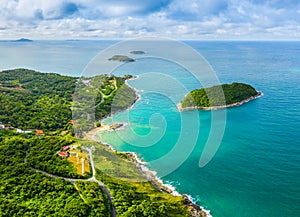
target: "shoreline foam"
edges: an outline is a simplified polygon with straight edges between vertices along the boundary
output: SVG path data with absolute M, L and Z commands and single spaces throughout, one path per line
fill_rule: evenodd
M 170 194 L 174 196 L 179 196 L 183 197 L 187 206 L 191 207 L 191 214 L 193 213 L 192 217 L 199 217 L 203 216 L 204 213 L 206 217 L 212 217 L 211 213 L 210 215 L 210 210 L 205 209 L 203 206 L 198 205 L 195 201 L 190 195 L 184 194 L 179 193 L 176 189 L 176 187 L 170 184 L 166 184 L 162 179 L 157 176 L 157 172 L 153 170 L 152 170 L 147 166 L 147 162 L 144 161 L 140 158 L 138 156 L 135 152 L 125 151 L 127 152 L 121 152 L 116 149 L 111 145 L 108 143 L 101 141 L 100 137 L 98 137 L 98 139 L 95 138 L 96 134 L 101 133 L 101 131 L 106 131 L 104 130 L 95 131 L 91 138 L 93 138 L 94 141 L 99 142 L 107 147 L 114 152 L 118 152 L 126 154 L 129 160 L 131 160 L 137 167 L 145 178 L 149 181 L 157 188 L 163 192 Z

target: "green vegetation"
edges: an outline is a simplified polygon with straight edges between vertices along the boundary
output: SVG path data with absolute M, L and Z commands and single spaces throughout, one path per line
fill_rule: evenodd
M 125 76 L 122 78 L 111 75 L 101 75 L 91 78 L 84 78 L 80 79 L 56 74 L 42 73 L 25 69 L 14 69 L 0 72 L 0 120 L 3 124 L 8 125 L 25 130 L 28 129 L 41 129 L 47 131 L 52 131 L 70 128 L 69 122 L 72 118 L 72 113 L 71 108 L 73 109 L 73 113 L 79 119 L 75 127 L 88 130 L 93 128 L 93 124 L 86 122 L 87 117 L 81 115 L 91 115 L 95 114 L 95 119 L 98 120 L 111 114 L 111 112 L 117 112 L 126 108 L 134 103 L 136 96 L 134 90 L 123 83 L 129 76 Z
M 175 217 L 180 217 L 189 216 L 187 208 L 183 203 L 183 198 L 178 196 L 173 196 L 169 194 L 163 193 L 156 189 L 152 185 L 149 181 L 136 182 L 124 181 L 107 175 L 99 170 L 97 170 L 97 178 L 103 181 L 109 189 L 114 198 L 113 202 L 115 207 L 116 207 L 117 215 L 121 217 L 129 217 L 133 216 L 144 217 L 155 217 L 160 216 L 166 217 L 170 216 Z
M 30 167 L 55 175 L 63 177 L 76 178 L 83 178 L 83 177 L 76 172 L 76 168 L 68 162 L 67 158 L 63 158 L 58 156 L 57 152 L 62 150 L 62 146 L 68 146 L 74 144 L 76 141 L 74 137 L 68 136 L 47 136 L 42 138 L 34 137 L 27 140 L 27 144 L 29 145 L 30 149 L 29 153 L 27 157 L 27 163 Z M 92 174 L 85 174 L 85 178 L 90 177 Z
M 35 71 L 23 69 L 14 69 L 0 72 L 0 121 L 4 124 L 23 129 L 32 129 L 55 130 L 64 127 L 69 120 L 71 119 L 72 115 L 70 108 L 70 104 L 72 100 L 71 95 L 74 91 L 76 80 L 75 78 L 54 74 L 40 73 Z
M 125 80 L 135 78 L 135 76 L 127 74 L 125 75 L 124 75 L 121 77 Z
M 110 207 L 107 196 L 99 186 L 96 182 L 91 182 L 77 181 L 75 184 L 83 198 L 86 203 L 90 209 L 89 217 L 109 217 L 110 215 Z
M 62 150 L 63 146 L 78 144 L 86 146 L 95 146 L 94 159 L 96 167 L 96 178 L 107 186 L 113 197 L 113 203 L 119 216 L 123 217 L 162 216 L 166 217 L 170 216 L 179 217 L 189 216 L 189 212 L 183 198 L 164 193 L 153 186 L 140 172 L 134 163 L 130 161 L 128 155 L 110 150 L 106 147 L 95 142 L 83 140 L 77 140 L 72 133 L 73 124 L 69 122 L 72 118 L 72 111 L 76 121 L 74 127 L 88 130 L 101 123 L 95 121 L 91 126 L 83 122 L 94 113 L 97 119 L 126 108 L 132 104 L 136 98 L 135 92 L 123 82 L 132 76 L 127 75 L 121 78 L 111 75 L 102 75 L 91 78 L 84 78 L 80 79 L 54 74 L 41 73 L 24 69 L 17 69 L 0 72 L 0 120 L 3 124 L 23 129 L 40 129 L 46 131 L 45 135 L 39 136 L 32 133 L 18 133 L 14 130 L 0 130 L 0 216 L 10 217 L 19 216 L 77 216 L 81 217 L 94 216 L 106 217 L 110 216 L 109 198 L 99 185 L 91 180 L 77 181 L 73 184 L 63 177 L 84 179 L 90 177 L 92 174 L 79 175 L 74 167 L 67 159 L 58 156 L 57 152 Z
M 187 208 L 183 203 L 183 198 L 164 193 L 155 188 L 140 172 L 135 164 L 128 160 L 128 156 L 124 153 L 114 152 L 101 144 L 93 143 L 97 150 L 93 153 L 95 166 L 97 170 L 97 178 L 106 184 L 114 198 L 113 202 L 116 208 L 118 216 L 123 217 L 140 216 L 138 217 L 148 216 L 146 217 L 154 216 L 152 217 L 163 216 L 165 217 L 170 216 L 176 216 L 180 217 L 189 216 Z
M 126 154 L 118 152 L 113 152 L 103 145 L 98 143 L 93 143 L 93 144 L 96 148 L 95 152 L 93 153 L 95 166 L 97 169 L 101 169 L 102 172 L 108 175 L 124 181 L 135 182 L 141 182 L 148 181 L 141 174 L 133 162 L 129 161 Z M 84 143 L 80 142 L 82 143 L 80 144 L 86 144 Z
M 121 77 L 117 77 L 113 75 L 99 75 L 92 78 L 84 78 L 78 81 L 76 88 L 74 101 L 72 106 L 73 114 L 76 118 L 77 122 L 75 126 L 75 130 L 80 138 L 83 136 L 83 132 L 87 132 L 94 127 L 93 123 L 87 121 L 91 117 L 95 117 L 95 120 L 98 120 L 109 115 L 120 111 L 125 109 L 129 107 L 134 103 L 136 99 L 136 95 L 134 90 L 125 84 L 125 80 L 132 77 L 128 75 Z
M 143 51 L 132 51 L 129 53 L 134 54 L 139 54 L 137 55 L 145 54 L 145 52 Z
M 62 217 L 67 216 L 71 217 L 76 216 L 89 216 L 88 209 L 71 183 L 60 179 L 51 178 L 29 169 L 27 165 L 24 162 L 28 148 L 30 147 L 28 140 L 30 136 L 22 134 L 16 134 L 11 131 L 2 130 L 0 133 L 0 138 L 2 138 L 0 145 L 0 196 L 0 217 L 38 216 L 45 217 L 54 215 Z
M 253 87 L 247 84 L 239 83 L 233 83 L 231 84 L 226 84 L 213 86 L 213 87 L 197 89 L 192 91 L 188 94 L 185 97 L 180 103 L 183 108 L 196 106 L 200 108 L 210 107 L 215 106 L 221 106 L 228 105 L 240 102 L 249 98 L 257 95 L 258 93 Z
M 107 60 L 112 61 L 128 62 L 134 62 L 135 60 L 127 56 L 123 55 L 115 55 Z

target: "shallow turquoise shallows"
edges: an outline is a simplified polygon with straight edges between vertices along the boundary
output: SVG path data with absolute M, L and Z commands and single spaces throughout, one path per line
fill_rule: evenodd
M 148 78 L 150 72 L 161 73 L 168 75 L 190 90 L 200 88 L 199 84 L 181 67 L 171 62 L 148 58 L 124 65 L 116 70 L 116 74 L 129 74 L 140 75 L 139 79 L 127 82 L 137 89 L 142 98 L 128 111 L 122 112 L 103 122 L 129 122 L 128 126 L 115 132 L 107 132 L 100 135 L 102 140 L 110 144 L 117 149 L 137 152 L 164 181 L 175 186 L 178 191 L 192 196 L 196 202 L 211 211 L 213 217 L 300 217 L 300 42 L 186 42 L 202 54 L 213 67 L 221 83 L 241 82 L 250 84 L 262 92 L 264 96 L 239 107 L 227 109 L 225 119 L 215 119 L 217 125 L 225 124 L 225 132 L 217 153 L 205 167 L 199 167 L 199 160 L 211 129 L 212 111 L 188 111 L 179 113 L 176 105 L 184 95 L 176 86 L 158 79 L 156 84 L 162 89 L 151 92 L 149 88 L 156 81 Z M 37 58 L 24 56 L 22 60 L 4 58 L 0 63 L 0 68 L 21 67 L 28 67 L 44 71 L 52 71 L 72 75 L 79 75 L 85 65 L 93 55 L 113 42 L 35 42 L 30 45 L 17 44 L 15 48 L 1 41 L 0 48 L 11 56 L 22 51 Z

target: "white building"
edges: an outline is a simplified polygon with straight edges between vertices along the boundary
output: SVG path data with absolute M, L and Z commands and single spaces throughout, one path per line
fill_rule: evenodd
M 27 131 L 29 130 L 25 131 L 24 131 L 20 129 L 16 129 L 16 132 L 19 133 L 32 133 L 32 131 Z
M 85 160 L 86 159 L 82 158 L 82 174 L 86 173 L 85 172 L 84 166 Z

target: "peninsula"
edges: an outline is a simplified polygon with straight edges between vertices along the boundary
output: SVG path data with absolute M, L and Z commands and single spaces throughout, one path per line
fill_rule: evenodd
M 184 98 L 178 105 L 179 111 L 186 110 L 194 109 L 209 110 L 222 109 L 224 108 L 238 106 L 257 98 L 262 95 L 262 92 L 257 91 L 250 85 L 242 83 L 234 83 L 230 84 L 226 84 L 218 85 L 207 88 L 203 88 L 194 90 L 187 94 Z
M 199 206 L 191 202 L 187 196 L 176 195 L 159 181 L 156 176 L 148 172 L 142 171 L 145 165 L 141 163 L 134 153 L 124 153 L 112 150 L 102 143 L 94 141 L 92 129 L 96 130 L 94 124 L 100 128 L 114 130 L 121 126 L 120 124 L 106 127 L 100 123 L 87 123 L 86 118 L 95 115 L 95 120 L 99 120 L 110 115 L 114 112 L 122 111 L 132 105 L 137 97 L 134 90 L 125 83 L 125 79 L 131 79 L 130 75 L 119 77 L 112 75 L 100 75 L 93 77 L 78 78 L 49 73 L 43 73 L 26 69 L 14 69 L 0 72 L 0 168 L 2 172 L 0 176 L 1 193 L 0 206 L 3 216 L 22 216 L 39 215 L 48 216 L 52 215 L 63 216 L 102 217 L 113 216 L 143 216 L 204 217 L 208 215 Z M 91 100 L 94 106 L 90 108 Z

